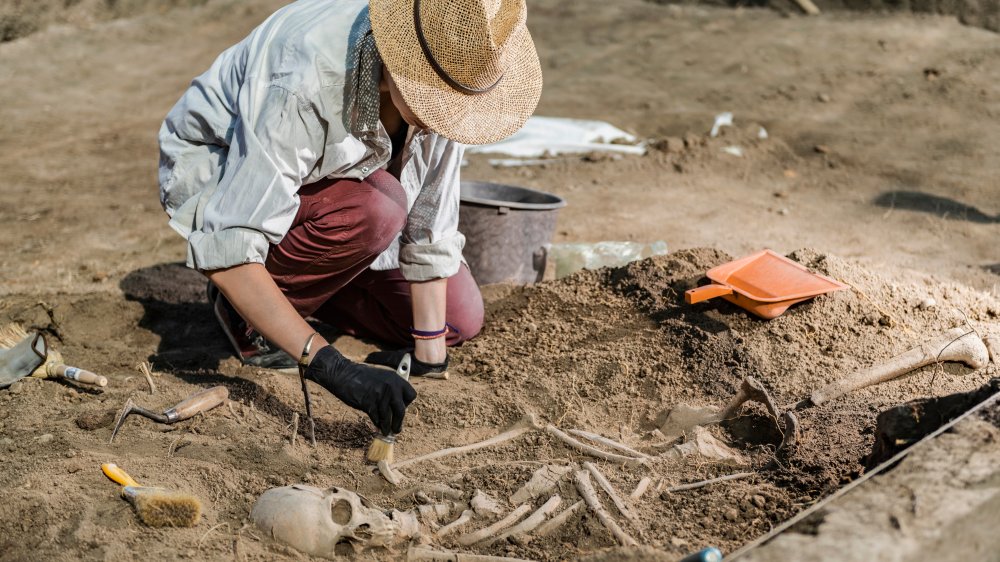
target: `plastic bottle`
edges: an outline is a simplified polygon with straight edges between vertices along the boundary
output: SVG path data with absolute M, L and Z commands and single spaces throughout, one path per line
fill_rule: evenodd
M 558 243 L 550 244 L 548 248 L 548 259 L 553 261 L 555 265 L 555 278 L 561 278 L 581 269 L 596 269 L 602 267 L 612 267 L 621 266 L 633 261 L 667 253 L 668 249 L 665 241 L 661 240 L 649 243 L 625 241 L 603 241 L 592 243 Z

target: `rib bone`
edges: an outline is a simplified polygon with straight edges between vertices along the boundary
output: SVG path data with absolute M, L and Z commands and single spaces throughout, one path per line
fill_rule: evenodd
M 613 462 L 619 463 L 629 467 L 644 465 L 647 463 L 647 458 L 639 458 L 620 455 L 606 452 L 589 445 L 585 444 L 566 434 L 554 426 L 550 424 L 545 427 L 546 432 L 568 445 L 592 456 Z
M 551 491 L 555 488 L 559 480 L 574 469 L 575 465 L 564 466 L 554 465 L 547 465 L 534 472 L 530 480 L 513 494 L 510 499 L 511 505 L 518 505 L 530 501 Z
M 528 533 L 532 531 L 544 522 L 546 517 L 560 505 L 561 499 L 559 495 L 554 495 L 534 512 L 522 521 L 485 544 L 490 544 L 494 542 L 502 540 L 508 537 Z
M 602 444 L 619 451 L 627 455 L 642 458 L 647 458 L 649 456 L 628 446 L 611 439 L 591 432 L 575 429 L 569 429 L 568 433 Z
M 459 537 L 457 541 L 461 546 L 469 546 L 492 536 L 513 524 L 524 515 L 532 510 L 530 504 L 522 504 L 514 510 L 506 517 L 489 526 L 468 534 Z
M 583 465 L 591 474 L 600 486 L 612 501 L 619 512 L 635 525 L 639 526 L 638 518 L 628 505 L 627 505 L 604 475 L 600 472 L 596 466 L 588 462 L 584 462 Z
M 435 534 L 438 539 L 443 538 L 472 519 L 473 514 L 474 514 L 472 510 L 464 510 L 460 517 L 455 520 L 441 527 Z
M 600 501 L 590 481 L 590 473 L 586 470 L 580 470 L 575 473 L 575 480 L 577 488 L 584 500 L 601 522 L 623 546 L 636 546 L 639 544 L 618 525 L 603 506 Z
M 539 527 L 534 535 L 543 537 L 549 535 L 561 526 L 581 507 L 586 503 L 582 500 L 580 500 L 563 511 Z

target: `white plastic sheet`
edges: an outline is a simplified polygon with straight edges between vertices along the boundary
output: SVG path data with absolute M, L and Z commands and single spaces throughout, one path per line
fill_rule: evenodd
M 640 155 L 646 153 L 646 147 L 632 135 L 608 123 L 600 121 L 545 117 L 530 117 L 523 128 L 513 135 L 500 142 L 486 145 L 474 145 L 467 148 L 466 153 L 503 154 L 509 156 L 528 159 L 567 154 L 584 154 L 596 151 L 616 152 Z

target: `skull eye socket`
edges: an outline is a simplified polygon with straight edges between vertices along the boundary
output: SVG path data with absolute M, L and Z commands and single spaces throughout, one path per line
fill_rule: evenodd
M 352 517 L 352 506 L 347 500 L 339 500 L 331 506 L 331 516 L 334 522 L 340 525 L 347 525 L 350 521 Z

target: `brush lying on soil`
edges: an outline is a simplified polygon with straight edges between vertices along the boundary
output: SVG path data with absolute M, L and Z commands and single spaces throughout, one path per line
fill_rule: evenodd
M 103 472 L 112 480 L 122 485 L 121 495 L 133 505 L 141 521 L 150 527 L 192 527 L 198 523 L 201 513 L 201 504 L 197 497 L 160 488 L 142 487 L 122 469 L 113 463 L 106 463 L 101 466 Z
M 56 350 L 48 346 L 46 341 L 46 353 L 45 362 L 30 375 L 37 378 L 62 378 L 86 384 L 106 387 L 108 380 L 104 377 L 79 368 L 66 365 L 60 353 Z M 0 327 L 0 349 L 9 349 L 28 336 L 27 332 L 20 326 L 15 323 Z

